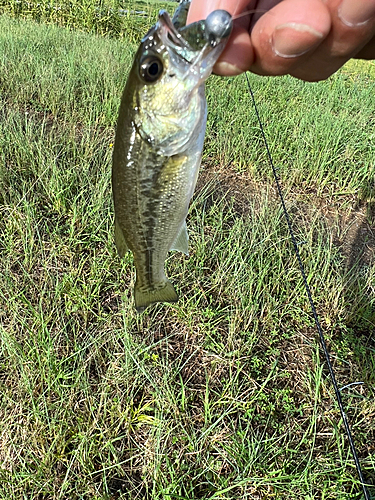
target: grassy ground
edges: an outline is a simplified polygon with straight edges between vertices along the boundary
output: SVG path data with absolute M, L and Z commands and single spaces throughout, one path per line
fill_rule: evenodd
M 166 9 L 172 13 L 176 7 L 176 3 L 166 0 L 51 0 L 32 1 L 24 0 L 0 0 L 0 13 L 5 13 L 14 17 L 30 19 L 49 24 L 55 24 L 69 28 L 109 36 L 126 38 L 127 42 L 131 41 L 137 43 L 143 36 L 154 22 L 159 9 Z
M 202 171 L 189 218 L 191 257 L 171 254 L 167 269 L 182 298 L 175 306 L 158 305 L 137 317 L 131 300 L 134 271 L 130 254 L 122 262 L 116 255 L 113 242 L 110 164 L 118 104 L 135 45 L 132 38 L 115 39 L 2 16 L 0 20 L 0 338 L 0 498 L 5 500 L 214 499 L 360 499 L 360 490 L 330 383 L 328 379 L 300 277 L 244 79 L 211 79 L 208 85 L 209 121 Z M 298 238 L 308 242 L 300 249 L 330 348 L 340 387 L 359 380 L 364 383 L 341 391 L 365 474 L 370 481 L 375 482 L 375 422 L 374 175 L 375 66 L 371 63 L 351 63 L 329 81 L 311 85 L 288 78 L 251 78 Z M 127 31 L 136 33 L 132 19 Z

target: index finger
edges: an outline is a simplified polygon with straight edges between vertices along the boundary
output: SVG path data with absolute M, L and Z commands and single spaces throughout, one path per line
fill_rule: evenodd
M 212 12 L 215 10 L 222 9 L 227 11 L 233 16 L 242 12 L 253 9 L 256 2 L 249 0 L 207 0 L 203 2 L 200 0 L 192 0 L 189 11 L 187 20 L 187 24 L 204 19 Z
M 234 21 L 232 33 L 226 47 L 213 70 L 224 76 L 236 75 L 245 71 L 254 63 L 254 53 L 249 32 L 250 24 L 250 15 L 245 15 Z M 250 11 L 254 9 L 255 1 L 243 0 L 208 0 L 204 2 L 200 0 L 192 0 L 189 11 L 187 22 L 188 24 L 206 18 L 208 14 L 215 10 L 222 9 L 228 12 L 233 16 Z M 225 60 L 225 64 L 220 64 Z

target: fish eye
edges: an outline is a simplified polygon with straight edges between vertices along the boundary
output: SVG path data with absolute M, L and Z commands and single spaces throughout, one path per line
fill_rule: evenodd
M 157 81 L 161 76 L 164 70 L 164 67 L 162 61 L 158 57 L 154 56 L 150 56 L 145 58 L 141 61 L 140 70 L 140 76 L 145 82 L 150 83 Z

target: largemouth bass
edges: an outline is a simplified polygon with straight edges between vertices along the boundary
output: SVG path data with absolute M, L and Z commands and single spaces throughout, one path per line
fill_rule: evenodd
M 232 28 L 231 14 L 221 10 L 212 12 L 207 19 L 185 26 L 190 2 L 182 2 L 171 21 L 167 11 L 160 11 L 158 20 L 142 40 L 134 60 L 121 101 L 113 157 L 112 183 L 115 212 L 115 241 L 119 255 L 123 256 L 128 249 L 132 250 L 136 271 L 136 280 L 134 294 L 136 310 L 141 313 L 147 305 L 156 302 L 174 302 L 178 300 L 177 293 L 165 274 L 164 265 L 168 252 L 173 249 L 188 254 L 188 240 L 186 221 L 189 204 L 195 188 L 203 145 L 206 122 L 206 101 L 204 91 L 204 83 L 225 46 Z

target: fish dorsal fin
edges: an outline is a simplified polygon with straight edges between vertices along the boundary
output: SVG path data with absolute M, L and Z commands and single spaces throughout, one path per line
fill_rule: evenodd
M 170 250 L 180 251 L 181 252 L 187 255 L 189 255 L 188 244 L 188 236 L 186 222 L 185 220 L 175 240 L 171 246 Z
M 123 257 L 125 254 L 129 249 L 124 237 L 123 232 L 116 218 L 115 219 L 115 243 L 117 250 L 118 253 L 120 257 Z
M 179 5 L 174 13 L 174 15 L 172 21 L 173 24 L 177 30 L 186 25 L 186 22 L 189 9 L 190 5 L 190 1 L 184 1 L 179 4 Z

